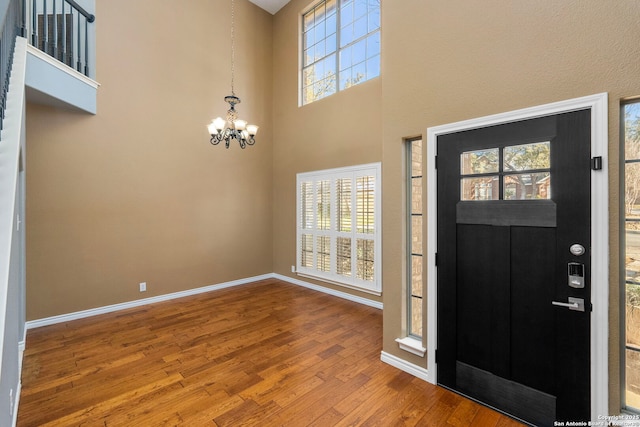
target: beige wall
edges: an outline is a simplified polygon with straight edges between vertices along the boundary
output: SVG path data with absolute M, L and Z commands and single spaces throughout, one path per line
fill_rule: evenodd
M 399 255 L 403 249 L 402 156 L 402 137 L 425 133 L 427 127 L 603 92 L 609 92 L 610 242 L 610 400 L 612 414 L 619 410 L 618 330 L 618 248 L 619 102 L 621 98 L 640 94 L 640 9 L 636 0 L 605 2 L 597 0 L 551 0 L 529 1 L 491 0 L 479 2 L 430 0 L 394 2 L 383 2 L 383 131 L 384 199 L 383 203 L 384 281 L 384 350 L 405 357 L 393 340 L 402 334 L 402 259 Z M 410 358 L 416 363 L 426 366 L 426 361 Z
M 610 242 L 610 401 L 612 414 L 619 409 L 618 328 L 619 100 L 640 94 L 640 8 L 635 0 L 589 0 L 383 1 L 382 77 L 304 107 L 298 107 L 299 15 L 312 1 L 293 0 L 273 18 L 246 1 L 238 1 L 236 91 L 246 102 L 238 106 L 242 116 L 261 125 L 258 144 L 249 151 L 208 146 L 204 125 L 226 108 L 221 98 L 228 93 L 228 1 L 193 0 L 188 9 L 171 0 L 98 1 L 98 46 L 99 114 L 93 117 L 31 105 L 28 109 L 28 318 L 33 319 L 275 271 L 294 278 L 289 267 L 295 263 L 295 173 L 379 161 L 383 161 L 383 298 L 372 298 L 384 302 L 384 351 L 426 367 L 426 360 L 399 350 L 393 339 L 403 336 L 404 311 L 403 272 L 403 138 L 424 134 L 428 127 L 603 92 L 609 92 Z M 148 281 L 149 293 L 136 292 L 138 281 Z
M 189 7 L 175 0 L 107 0 L 97 2 L 97 45 L 98 115 L 93 116 L 29 104 L 27 111 L 27 320 L 35 319 L 103 306 L 272 272 L 272 206 L 271 15 L 246 0 L 236 0 L 236 59 L 235 90 L 243 102 L 238 107 L 240 117 L 261 126 L 256 146 L 246 150 L 210 146 L 206 126 L 216 115 L 224 116 L 228 106 L 223 99 L 230 91 L 230 2 L 225 0 L 189 0 Z M 138 282 L 147 281 L 147 293 L 138 293 Z
M 381 78 L 376 78 L 303 107 L 298 107 L 299 26 L 301 13 L 308 6 L 313 4 L 312 0 L 293 0 L 275 16 L 274 23 L 273 87 L 274 141 L 273 236 L 274 272 L 296 278 L 291 272 L 291 266 L 296 264 L 296 173 L 376 162 L 382 161 Z M 382 298 L 304 278 L 309 282 L 378 301 Z

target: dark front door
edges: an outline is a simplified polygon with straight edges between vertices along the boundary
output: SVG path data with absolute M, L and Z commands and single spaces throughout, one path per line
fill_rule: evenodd
M 589 420 L 590 409 L 590 110 L 583 110 L 437 136 L 438 299 L 438 383 L 535 425 L 552 425 L 555 420 Z

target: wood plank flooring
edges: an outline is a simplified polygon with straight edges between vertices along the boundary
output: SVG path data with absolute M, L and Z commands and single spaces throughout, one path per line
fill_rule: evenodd
M 520 423 L 439 387 L 427 383 L 380 361 L 382 345 L 382 311 L 276 280 L 267 280 L 254 283 L 28 331 L 23 370 L 18 426 L 376 426 L 516 426 Z

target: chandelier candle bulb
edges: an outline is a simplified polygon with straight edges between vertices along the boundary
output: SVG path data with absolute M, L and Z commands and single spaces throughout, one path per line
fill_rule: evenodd
M 224 128 L 226 124 L 226 121 L 220 117 L 217 117 L 213 122 L 216 132 L 217 130 L 216 134 L 222 131 Z
M 246 129 L 249 135 L 254 136 L 256 135 L 259 127 L 255 125 L 250 125 L 252 124 L 248 125 L 247 125 Z
M 236 120 L 234 123 L 235 128 L 239 131 L 243 131 L 246 127 L 247 123 L 245 120 Z

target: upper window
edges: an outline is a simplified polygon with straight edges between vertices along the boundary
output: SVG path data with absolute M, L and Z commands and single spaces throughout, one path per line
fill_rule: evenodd
M 381 255 L 380 238 L 380 164 L 358 166 L 298 174 L 297 179 L 297 272 L 303 274 L 372 292 L 379 294 L 381 289 L 380 259 Z
M 304 105 L 380 75 L 380 0 L 326 0 L 318 3 L 302 16 L 302 104 Z

